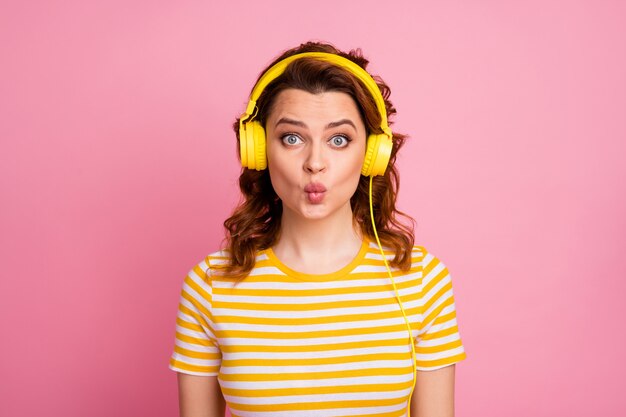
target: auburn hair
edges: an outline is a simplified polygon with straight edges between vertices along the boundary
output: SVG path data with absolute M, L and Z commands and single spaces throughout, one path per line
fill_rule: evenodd
M 243 168 L 239 178 L 239 186 L 242 194 L 240 202 L 231 215 L 224 223 L 225 237 L 224 241 L 229 261 L 219 267 L 221 274 L 235 278 L 245 278 L 253 268 L 258 251 L 272 247 L 278 240 L 281 228 L 282 203 L 272 187 L 268 170 L 259 171 Z M 305 56 L 289 64 L 283 73 L 270 83 L 261 94 L 257 102 L 258 112 L 255 118 L 264 126 L 272 109 L 276 96 L 285 89 L 299 89 L 314 94 L 330 91 L 347 93 L 355 100 L 368 133 L 383 133 L 380 127 L 381 117 L 375 102 L 368 89 L 349 71 L 332 63 Z M 407 271 L 411 266 L 411 252 L 414 244 L 413 219 L 396 208 L 396 200 L 400 184 L 398 171 L 395 166 L 397 152 L 403 145 L 407 136 L 394 131 L 391 155 L 385 174 L 373 177 L 372 198 L 376 228 L 382 245 L 396 254 L 389 264 Z M 370 217 L 369 204 L 369 177 L 361 176 L 357 189 L 350 200 L 353 216 L 353 223 L 360 228 L 361 233 L 371 239 L 375 239 Z M 345 57 L 365 69 L 369 61 L 364 58 L 360 49 L 343 52 L 328 43 L 308 42 L 286 51 L 272 62 L 259 76 L 258 80 L 274 64 L 292 55 L 305 52 L 326 52 Z M 389 99 L 391 89 L 377 76 L 373 76 L 383 96 L 388 119 L 396 111 Z M 239 118 L 232 124 L 237 140 L 237 151 L 239 158 Z M 398 217 L 408 220 L 409 224 L 401 222 Z

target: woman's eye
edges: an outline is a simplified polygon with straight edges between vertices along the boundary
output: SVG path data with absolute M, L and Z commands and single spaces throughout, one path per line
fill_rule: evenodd
M 290 145 L 295 145 L 302 141 L 301 140 L 297 135 L 291 134 L 287 134 L 282 137 L 282 140 L 285 144 Z
M 348 138 L 342 135 L 337 135 L 332 138 L 331 141 L 334 147 L 343 147 L 347 146 L 350 141 Z

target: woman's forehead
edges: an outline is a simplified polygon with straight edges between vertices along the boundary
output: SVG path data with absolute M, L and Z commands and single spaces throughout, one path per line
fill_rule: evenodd
M 275 123 L 282 119 L 299 120 L 305 123 L 307 119 L 317 120 L 321 119 L 335 121 L 335 119 L 355 119 L 354 123 L 361 122 L 359 110 L 353 98 L 349 95 L 343 92 L 333 91 L 328 91 L 314 94 L 303 90 L 295 89 L 287 89 L 280 92 L 276 97 L 269 115 L 268 121 Z

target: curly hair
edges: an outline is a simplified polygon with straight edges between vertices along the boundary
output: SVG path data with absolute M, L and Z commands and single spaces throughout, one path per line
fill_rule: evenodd
M 224 242 L 230 260 L 220 267 L 221 274 L 235 278 L 244 278 L 254 267 L 257 252 L 272 247 L 279 239 L 281 227 L 282 203 L 272 186 L 268 170 L 259 171 L 243 168 L 238 181 L 242 198 L 230 217 L 224 222 L 225 232 Z M 351 96 L 356 103 L 368 133 L 382 133 L 380 126 L 381 118 L 374 99 L 364 85 L 348 70 L 328 62 L 307 57 L 291 62 L 284 72 L 267 86 L 257 101 L 258 112 L 256 118 L 264 127 L 278 94 L 285 89 L 299 89 L 314 94 L 330 91 L 342 92 Z M 411 252 L 414 244 L 413 219 L 395 208 L 400 181 L 395 162 L 397 153 L 408 136 L 394 132 L 391 155 L 385 174 L 373 178 L 372 197 L 376 227 L 381 243 L 396 254 L 389 264 L 407 271 L 411 266 Z M 362 235 L 374 240 L 374 231 L 371 223 L 369 207 L 369 177 L 361 176 L 357 189 L 350 200 L 354 224 L 359 226 Z M 305 52 L 323 52 L 332 53 L 349 59 L 365 69 L 369 61 L 364 58 L 360 49 L 351 50 L 346 54 L 328 43 L 308 42 L 286 51 L 276 59 L 259 75 L 259 79 L 274 64 L 292 55 Z M 373 76 L 383 96 L 388 118 L 397 112 L 389 100 L 390 88 L 377 76 Z M 232 124 L 237 140 L 237 150 L 239 158 L 239 118 Z M 401 222 L 398 217 L 408 220 L 409 224 Z

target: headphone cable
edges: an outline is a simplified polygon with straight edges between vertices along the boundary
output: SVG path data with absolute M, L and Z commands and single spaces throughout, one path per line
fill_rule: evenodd
M 410 323 L 405 311 L 398 291 L 391 271 L 378 236 L 373 215 L 373 201 L 372 196 L 373 176 L 370 176 L 369 187 L 369 198 L 370 216 L 375 237 L 384 263 L 386 267 L 398 302 L 409 333 L 409 343 L 411 347 L 411 354 L 413 374 L 413 381 L 409 395 L 407 407 L 407 417 L 410 417 L 411 401 L 416 382 L 417 374 L 417 369 L 415 365 L 415 359 L 416 355 Z

